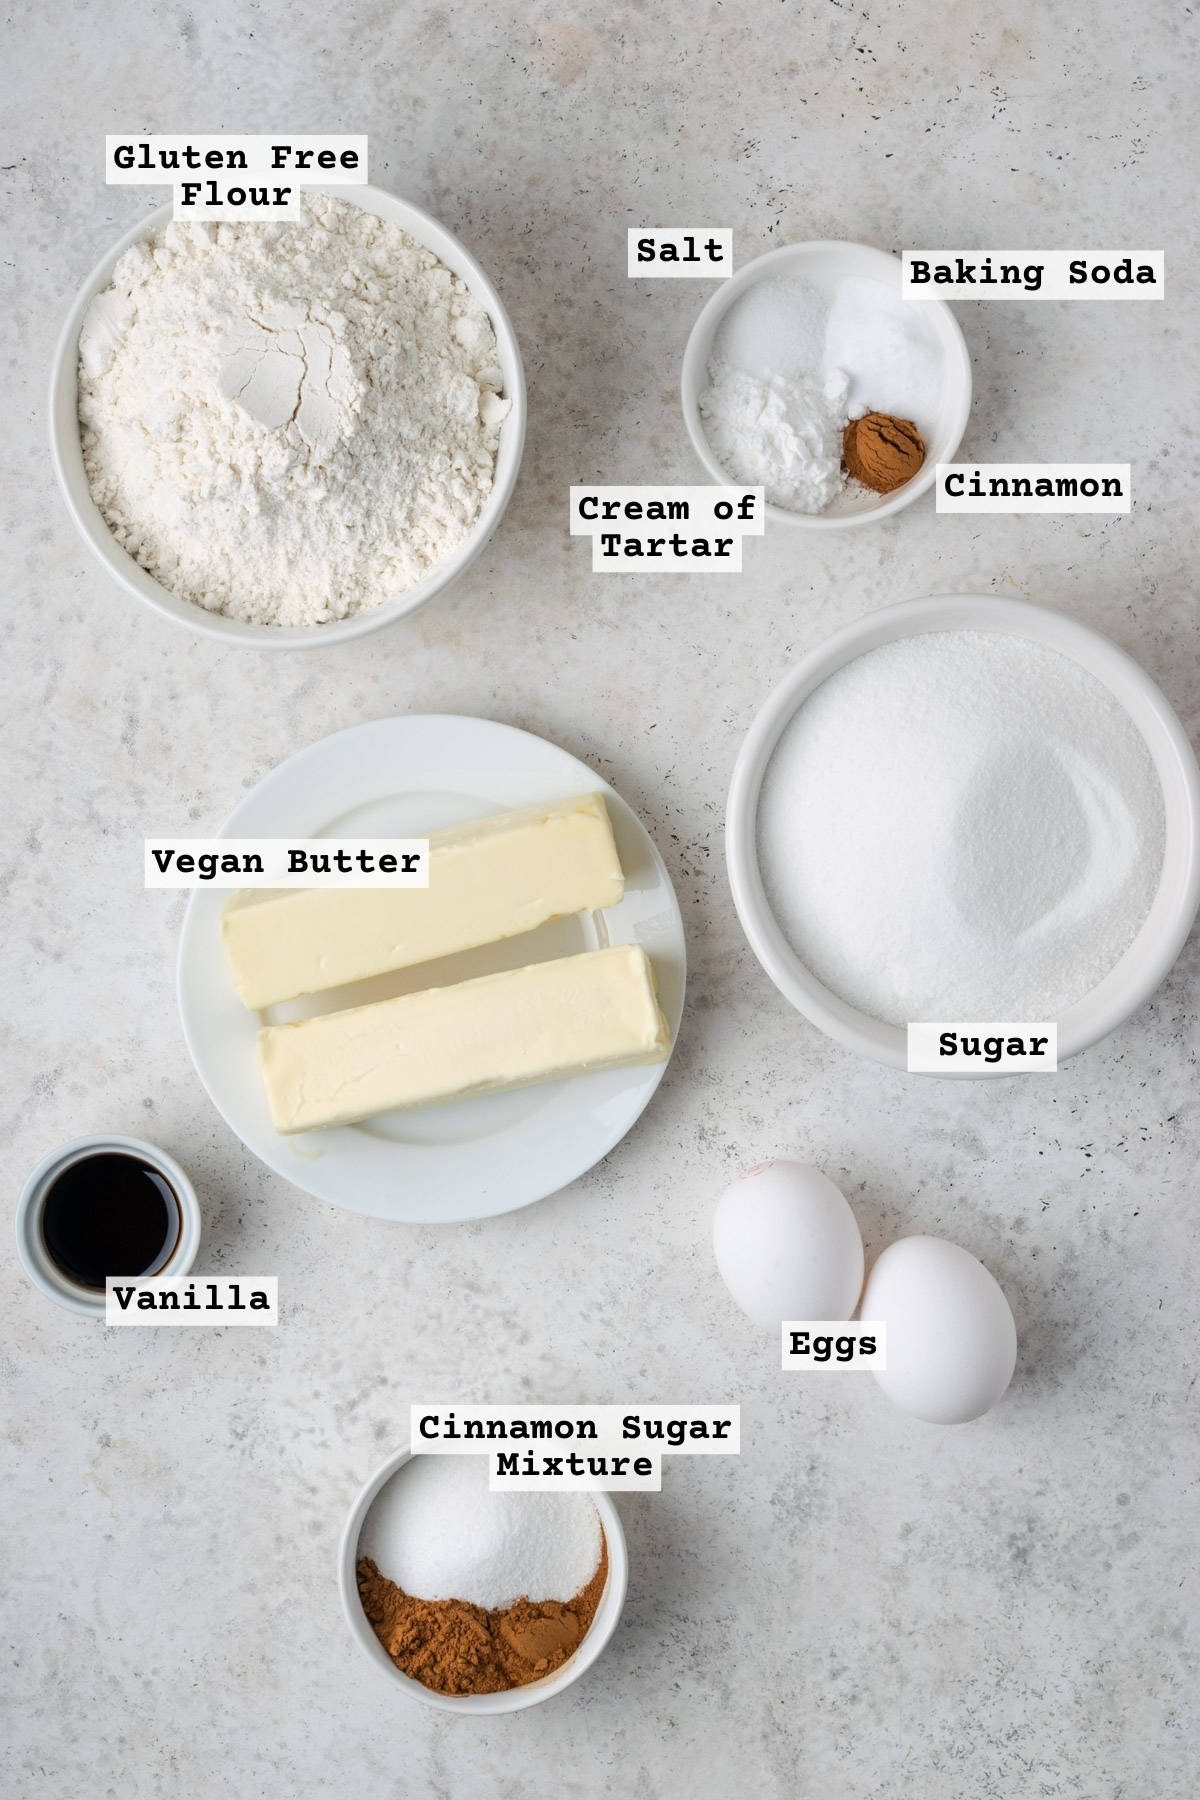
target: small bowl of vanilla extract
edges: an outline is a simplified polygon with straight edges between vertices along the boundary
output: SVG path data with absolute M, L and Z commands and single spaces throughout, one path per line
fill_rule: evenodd
M 43 1292 L 70 1311 L 103 1317 L 108 1279 L 136 1280 L 152 1276 L 184 1276 L 192 1270 L 200 1244 L 201 1222 L 198 1201 L 189 1178 L 171 1156 L 139 1139 L 115 1135 L 96 1135 L 75 1140 L 46 1157 L 25 1183 L 16 1214 L 17 1248 L 28 1276 Z

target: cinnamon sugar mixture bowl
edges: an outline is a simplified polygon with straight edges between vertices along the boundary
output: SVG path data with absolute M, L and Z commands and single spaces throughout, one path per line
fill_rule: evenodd
M 392 1455 L 364 1485 L 346 1522 L 339 1554 L 339 1586 L 350 1631 L 375 1666 L 411 1697 L 447 1711 L 496 1713 L 522 1709 L 560 1693 L 594 1663 L 617 1627 L 627 1586 L 627 1552 L 619 1515 L 608 1493 L 490 1492 L 486 1456 L 412 1455 L 406 1447 Z

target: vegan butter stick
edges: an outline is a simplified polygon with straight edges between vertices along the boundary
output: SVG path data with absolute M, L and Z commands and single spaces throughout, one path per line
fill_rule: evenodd
M 604 798 L 594 794 L 486 817 L 430 835 L 429 884 L 425 889 L 312 888 L 253 890 L 235 895 L 225 909 L 222 928 L 225 950 L 239 998 L 254 1010 L 521 934 L 559 916 L 614 906 L 623 897 L 624 881 Z
M 558 1079 L 589 1071 L 665 1060 L 671 1041 L 658 1001 L 651 963 L 641 947 L 633 944 L 583 953 L 261 1030 L 259 1036 L 261 1068 L 272 1121 L 284 1134 L 352 1122 L 386 1110 L 421 1107 L 482 1093 Z

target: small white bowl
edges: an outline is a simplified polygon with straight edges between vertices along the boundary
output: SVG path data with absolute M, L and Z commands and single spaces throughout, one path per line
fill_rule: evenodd
M 798 1010 L 840 1045 L 896 1068 L 907 1069 L 906 1031 L 853 1008 L 816 978 L 790 946 L 767 901 L 757 857 L 757 812 L 763 778 L 780 737 L 798 709 L 823 681 L 860 656 L 887 643 L 924 633 L 958 630 L 1001 632 L 1032 640 L 1073 660 L 1102 682 L 1124 708 L 1147 744 L 1162 786 L 1165 816 L 1164 860 L 1158 890 L 1146 919 L 1130 947 L 1098 986 L 1058 1018 L 1058 1055 L 1060 1062 L 1097 1042 L 1135 1012 L 1153 993 L 1177 959 L 1200 907 L 1200 774 L 1189 739 L 1165 696 L 1134 660 L 1095 630 L 1057 612 L 1027 602 L 990 597 L 939 596 L 900 603 L 857 621 L 803 658 L 767 700 L 752 724 L 736 761 L 728 800 L 726 854 L 735 907 L 749 943 L 769 977 Z M 1004 1074 L 1002 1068 L 948 1070 L 942 1078 L 977 1079 Z
M 501 425 L 494 484 L 475 525 L 461 544 L 420 582 L 393 601 L 351 617 L 311 627 L 258 625 L 211 612 L 167 590 L 117 543 L 91 495 L 84 467 L 77 411 L 78 338 L 85 314 L 94 296 L 109 284 L 118 260 L 133 244 L 170 224 L 173 207 L 165 205 L 127 232 L 97 265 L 82 286 L 59 337 L 53 360 L 49 402 L 52 459 L 71 517 L 88 547 L 123 588 L 161 615 L 202 634 L 238 644 L 267 649 L 313 649 L 362 637 L 414 612 L 446 589 L 474 560 L 498 526 L 514 489 L 522 456 L 526 418 L 526 394 L 521 357 L 514 332 L 496 289 L 472 255 L 447 229 L 418 207 L 370 185 L 311 189 L 358 206 L 407 233 L 463 279 L 491 316 L 510 411 Z
M 719 285 L 698 316 L 687 343 L 682 366 L 681 392 L 684 421 L 697 455 L 715 483 L 737 485 L 733 476 L 718 462 L 708 443 L 698 399 L 708 384 L 708 366 L 716 334 L 729 308 L 754 284 L 784 276 L 799 276 L 825 288 L 848 278 L 872 279 L 900 291 L 901 260 L 879 249 L 850 242 L 814 241 L 780 247 L 755 259 Z M 843 529 L 876 521 L 905 508 L 934 485 L 937 463 L 952 461 L 965 431 L 972 398 L 972 374 L 968 349 L 954 313 L 939 296 L 908 291 L 904 297 L 927 318 L 939 337 L 944 359 L 942 395 L 935 428 L 926 438 L 926 460 L 911 481 L 885 495 L 840 494 L 822 514 L 808 514 L 769 504 L 764 508 L 769 521 L 818 530 Z
M 113 1152 L 136 1156 L 156 1170 L 176 1194 L 180 1212 L 180 1234 L 174 1250 L 156 1275 L 182 1278 L 193 1270 L 201 1239 L 201 1212 L 192 1183 L 178 1163 L 160 1149 L 136 1138 L 113 1134 L 98 1134 L 75 1139 L 45 1157 L 26 1181 L 18 1203 L 15 1223 L 18 1254 L 29 1278 L 42 1292 L 65 1308 L 84 1315 L 103 1318 L 105 1311 L 105 1295 L 71 1281 L 49 1256 L 41 1230 L 42 1213 L 50 1185 L 71 1165 L 96 1153 Z
M 518 1711 L 550 1699 L 574 1683 L 597 1660 L 614 1633 L 623 1608 L 628 1580 L 628 1555 L 622 1524 L 612 1497 L 606 1492 L 589 1493 L 600 1517 L 608 1554 L 607 1580 L 593 1621 L 576 1652 L 556 1672 L 537 1682 L 492 1694 L 446 1696 L 403 1674 L 384 1650 L 362 1607 L 356 1577 L 359 1541 L 368 1510 L 385 1483 L 412 1459 L 408 1446 L 391 1455 L 375 1472 L 359 1493 L 343 1530 L 339 1549 L 338 1578 L 343 1607 L 352 1635 L 374 1666 L 408 1697 L 449 1713 L 493 1715 Z

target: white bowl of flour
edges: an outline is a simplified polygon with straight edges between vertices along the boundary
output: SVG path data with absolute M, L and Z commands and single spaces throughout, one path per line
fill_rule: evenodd
M 764 487 L 770 521 L 814 529 L 844 529 L 889 517 L 931 489 L 938 463 L 952 460 L 966 428 L 972 393 L 971 361 L 958 322 L 941 297 L 902 291 L 900 259 L 874 247 L 841 241 L 812 241 L 780 247 L 757 258 L 722 283 L 700 312 L 685 348 L 680 392 L 685 423 L 695 451 L 714 482 Z M 842 427 L 867 412 L 892 415 L 914 423 L 924 443 L 925 458 L 917 473 L 890 492 L 879 493 L 846 478 L 842 461 Z
M 777 987 L 802 1013 L 843 1046 L 902 1069 L 907 1067 L 906 1023 L 924 1021 L 1055 1021 L 1060 1061 L 1103 1038 L 1149 998 L 1179 955 L 1200 905 L 1200 776 L 1188 737 L 1161 691 L 1132 659 L 1091 628 L 1040 606 L 1005 599 L 953 596 L 909 601 L 860 620 L 805 657 L 767 701 L 752 725 L 734 768 L 727 813 L 727 856 L 735 906 L 751 946 Z M 946 1073 L 973 1076 L 1004 1071 L 953 1064 Z
M 515 335 L 494 287 L 463 245 L 421 209 L 372 187 L 307 190 L 304 217 L 265 225 L 176 227 L 166 206 L 124 236 L 86 281 L 64 326 L 55 355 L 50 401 L 53 458 L 69 510 L 87 544 L 121 585 L 163 616 L 213 637 L 264 648 L 311 648 L 362 636 L 411 613 L 443 591 L 474 560 L 500 521 L 518 475 L 525 429 L 525 384 Z

